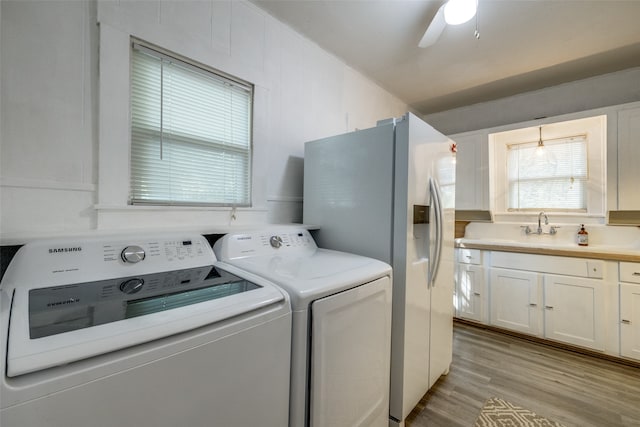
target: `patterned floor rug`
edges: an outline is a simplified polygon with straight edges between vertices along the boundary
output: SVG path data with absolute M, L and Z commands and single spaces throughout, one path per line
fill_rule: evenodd
M 512 404 L 510 402 L 494 397 L 487 401 L 481 411 L 475 423 L 475 427 L 564 427 L 562 424 L 549 420 L 530 411 Z

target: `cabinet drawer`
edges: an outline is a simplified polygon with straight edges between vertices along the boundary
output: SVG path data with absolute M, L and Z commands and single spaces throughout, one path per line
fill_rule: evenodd
M 592 260 L 580 258 L 562 257 L 558 256 L 501 252 L 492 252 L 491 259 L 491 266 L 496 267 L 512 269 L 533 271 L 544 273 L 583 277 L 596 278 L 603 278 L 605 262 L 601 260 Z
M 462 248 L 458 250 L 458 262 L 465 264 L 482 264 L 482 254 L 481 250 L 475 249 L 468 249 Z
M 620 281 L 623 282 L 640 283 L 640 263 L 620 262 Z

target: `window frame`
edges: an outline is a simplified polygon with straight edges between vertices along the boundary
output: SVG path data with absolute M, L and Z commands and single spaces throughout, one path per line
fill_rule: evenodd
M 532 148 L 537 149 L 538 141 L 521 142 L 506 144 L 506 189 L 507 193 L 506 198 L 506 211 L 515 213 L 520 212 L 538 212 L 542 210 L 553 212 L 588 213 L 588 193 L 587 189 L 589 182 L 589 137 L 586 133 L 577 135 L 568 135 L 561 137 L 550 139 L 542 139 L 546 149 L 556 144 L 560 144 L 577 140 L 584 142 L 584 146 L 586 157 L 585 163 L 586 171 L 586 178 L 584 182 L 583 196 L 584 208 L 552 207 L 539 207 L 525 208 L 519 207 L 515 208 L 510 206 L 512 196 L 511 191 L 511 187 L 514 182 L 521 182 L 534 181 L 539 182 L 547 180 L 553 180 L 557 177 L 547 176 L 534 179 L 511 180 L 509 176 L 509 157 L 510 152 L 514 147 L 518 148 L 521 147 L 529 149 Z
M 607 134 L 607 114 L 563 121 L 540 121 L 536 123 L 527 123 L 525 127 L 515 128 L 489 133 L 491 208 L 495 214 L 515 217 L 521 215 L 529 216 L 533 213 L 543 211 L 550 213 L 579 217 L 604 217 L 606 212 Z M 539 139 L 539 129 L 542 125 L 543 140 L 553 140 L 582 134 L 587 136 L 587 164 L 588 176 L 586 193 L 586 210 L 539 208 L 532 208 L 513 210 L 509 210 L 509 187 L 507 160 L 507 146 L 522 143 L 530 143 Z
M 176 53 L 131 36 L 129 46 L 130 53 L 129 70 L 129 160 L 129 182 L 127 204 L 134 206 L 151 206 L 166 207 L 170 206 L 183 207 L 229 207 L 234 209 L 238 207 L 253 207 L 254 125 L 255 85 L 244 80 Z M 132 157 L 133 141 L 133 66 L 135 49 L 165 61 L 177 63 L 182 67 L 210 78 L 212 77 L 227 84 L 239 87 L 247 91 L 249 95 L 248 125 L 247 166 L 246 174 L 247 196 L 247 203 L 203 202 L 178 200 L 138 199 L 133 199 L 133 161 Z M 231 147 L 231 151 L 237 151 Z

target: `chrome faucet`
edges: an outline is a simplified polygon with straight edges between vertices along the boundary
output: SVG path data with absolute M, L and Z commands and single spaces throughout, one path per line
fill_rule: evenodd
M 544 211 L 543 211 L 539 213 L 538 218 L 538 223 L 537 234 L 542 234 L 541 219 L 543 215 L 545 220 L 545 225 L 548 225 L 549 221 L 548 222 L 548 218 Z
M 543 233 L 542 226 L 542 217 L 544 217 L 544 224 L 547 225 L 549 224 L 548 216 L 543 211 L 538 214 L 538 226 L 536 231 L 533 231 L 529 225 L 520 227 L 524 229 L 524 233 L 527 235 L 534 233 L 540 235 L 545 234 L 556 235 L 558 231 L 557 230 L 561 226 L 550 226 L 548 233 Z

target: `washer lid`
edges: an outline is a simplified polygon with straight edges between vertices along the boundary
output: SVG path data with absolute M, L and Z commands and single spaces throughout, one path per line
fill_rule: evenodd
M 264 279 L 248 281 L 217 266 L 206 266 L 188 269 L 81 283 L 32 288 L 16 287 L 10 295 L 1 289 L 2 297 L 11 299 L 11 315 L 9 324 L 7 354 L 7 376 L 12 377 L 64 364 L 184 332 L 277 305 L 284 306 L 287 300 L 281 291 Z

